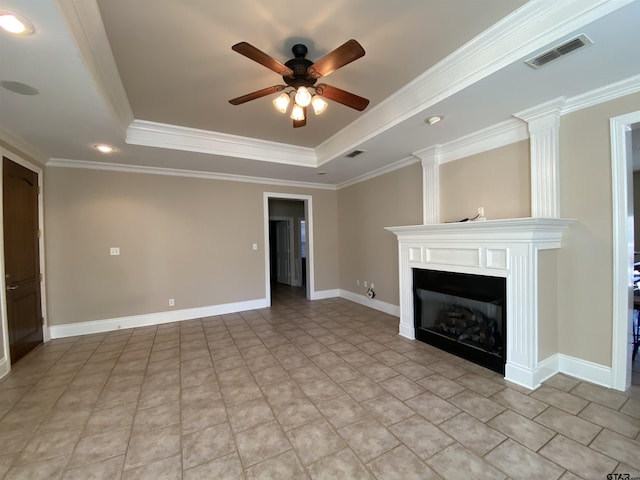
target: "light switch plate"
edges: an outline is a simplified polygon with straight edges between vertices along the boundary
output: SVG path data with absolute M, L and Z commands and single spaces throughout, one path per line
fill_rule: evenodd
M 111 247 L 110 250 L 110 254 L 111 256 L 115 256 L 120 255 L 120 251 L 119 247 Z

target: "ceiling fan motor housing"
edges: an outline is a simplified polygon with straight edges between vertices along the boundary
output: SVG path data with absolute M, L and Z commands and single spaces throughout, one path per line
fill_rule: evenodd
M 284 64 L 293 71 L 293 75 L 282 77 L 285 83 L 290 86 L 297 89 L 301 86 L 310 87 L 314 85 L 317 81 L 317 79 L 308 74 L 308 68 L 314 63 L 305 58 L 308 51 L 307 47 L 302 44 L 297 44 L 292 47 L 292 52 L 295 58 L 289 60 Z

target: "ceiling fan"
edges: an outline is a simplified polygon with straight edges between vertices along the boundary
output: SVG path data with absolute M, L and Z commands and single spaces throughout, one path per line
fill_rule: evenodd
M 291 113 L 294 128 L 306 126 L 307 108 L 310 104 L 316 114 L 320 114 L 326 109 L 327 105 L 324 98 L 334 101 L 362 112 L 369 105 L 369 100 L 344 90 L 322 83 L 315 85 L 318 80 L 365 55 L 365 51 L 356 40 L 351 39 L 315 62 L 309 60 L 305 58 L 308 52 L 307 46 L 298 43 L 292 47 L 293 58 L 283 64 L 245 41 L 231 46 L 233 50 L 281 75 L 286 85 L 275 85 L 229 100 L 232 105 L 239 105 L 278 92 L 284 92 L 273 101 L 275 107 L 283 113 L 287 112 L 291 98 L 291 94 L 295 92 L 294 103 Z M 310 92 L 315 91 L 315 96 Z M 285 92 L 288 87 L 292 88 Z

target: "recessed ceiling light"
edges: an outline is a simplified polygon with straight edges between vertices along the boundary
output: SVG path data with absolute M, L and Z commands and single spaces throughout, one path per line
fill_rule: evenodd
M 99 145 L 95 145 L 95 148 L 102 153 L 106 154 L 111 153 L 116 150 L 115 149 L 115 148 L 109 145 L 105 144 L 97 144 Z
M 7 11 L 2 11 L 0 14 L 0 28 L 1 28 L 10 33 L 18 35 L 28 35 L 33 33 L 34 31 L 33 25 L 25 18 Z
M 14 81 L 4 80 L 0 82 L 0 86 L 10 91 L 18 94 L 31 96 L 39 94 L 39 90 L 29 85 L 20 82 Z
M 425 119 L 425 123 L 428 123 L 429 125 L 433 125 L 443 120 L 444 116 L 440 115 L 434 115 Z

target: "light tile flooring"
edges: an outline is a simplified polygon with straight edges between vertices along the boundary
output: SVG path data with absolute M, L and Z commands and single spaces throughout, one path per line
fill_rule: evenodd
M 179 323 L 50 341 L 23 359 L 0 385 L 0 478 L 9 479 L 289 479 L 533 479 L 604 479 L 613 472 L 640 476 L 640 386 L 622 394 L 558 374 L 533 393 L 504 381 L 499 375 L 420 343 L 398 337 L 396 319 L 339 298 L 312 302 L 295 296 L 292 290 L 280 289 L 273 308 Z

